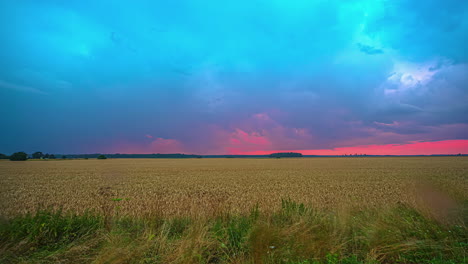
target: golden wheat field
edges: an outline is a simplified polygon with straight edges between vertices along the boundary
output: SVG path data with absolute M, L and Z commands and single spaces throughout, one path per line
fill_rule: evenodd
M 0 161 L 0 212 L 6 217 L 35 211 L 39 208 L 61 208 L 66 211 L 83 212 L 90 210 L 101 210 L 109 203 L 114 203 L 119 214 L 131 216 L 164 215 L 212 215 L 224 211 L 236 213 L 246 213 L 257 205 L 263 211 L 276 210 L 281 204 L 281 199 L 286 198 L 321 209 L 334 209 L 383 207 L 403 203 L 416 207 L 427 206 L 440 210 L 451 207 L 458 200 L 468 200 L 468 157 L 370 157 L 366 158 L 313 158 L 281 159 L 130 159 L 39 161 L 16 162 Z

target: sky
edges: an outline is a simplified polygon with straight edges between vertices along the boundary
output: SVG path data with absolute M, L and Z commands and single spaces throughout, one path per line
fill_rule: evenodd
M 0 3 L 0 153 L 41 151 L 51 153 L 171 153 L 216 154 L 263 154 L 281 151 L 297 151 L 307 154 L 445 154 L 468 153 L 468 1 L 462 0 L 209 0 L 150 1 L 95 0 L 6 0 Z

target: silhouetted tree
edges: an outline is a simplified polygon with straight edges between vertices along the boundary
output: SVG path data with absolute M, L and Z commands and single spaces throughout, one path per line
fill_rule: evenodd
M 10 160 L 13 161 L 24 161 L 28 159 L 28 157 L 26 153 L 24 152 L 15 152 L 17 153 L 13 153 L 10 157 Z
M 35 152 L 32 154 L 32 158 L 35 159 L 40 159 L 44 156 L 42 152 Z
M 62 159 L 67 159 L 67 156 L 63 155 L 62 154 Z
M 100 155 L 96 158 L 99 159 L 106 159 L 108 158 L 104 155 Z
M 8 159 L 9 157 L 7 155 L 3 154 L 0 153 L 0 159 Z
M 42 157 L 45 159 L 49 159 L 50 157 L 51 156 L 47 153 Z
M 50 154 L 49 159 L 56 159 L 55 155 L 54 154 Z
M 300 153 L 288 152 L 283 152 L 279 153 L 273 153 L 269 155 L 270 158 L 274 158 L 289 157 L 300 157 L 304 156 Z

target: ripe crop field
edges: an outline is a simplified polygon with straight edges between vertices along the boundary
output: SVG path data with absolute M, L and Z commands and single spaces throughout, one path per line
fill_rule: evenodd
M 356 263 L 394 262 L 415 263 L 452 259 L 456 263 L 467 260 L 468 235 L 466 226 L 468 193 L 468 159 L 464 157 L 371 157 L 362 158 L 220 159 L 127 159 L 32 161 L 20 162 L 0 161 L 0 212 L 3 219 L 2 248 L 5 262 L 11 263 L 20 262 L 19 255 L 24 263 L 69 263 L 74 259 L 79 263 Z M 44 235 L 40 225 L 36 231 L 33 226 L 49 222 L 56 218 L 65 221 L 85 221 L 95 223 L 83 234 L 76 230 L 71 237 L 62 228 Z M 15 246 L 26 237 L 33 243 L 33 251 Z M 56 245 L 59 255 L 49 248 L 51 244 Z M 45 245 L 50 255 L 41 251 Z
M 40 208 L 54 207 L 81 213 L 87 210 L 100 208 L 102 199 L 113 199 L 119 206 L 121 214 L 136 216 L 151 214 L 176 215 L 212 214 L 219 210 L 245 213 L 258 203 L 261 210 L 273 210 L 281 207 L 281 199 L 287 198 L 319 209 L 335 209 L 349 207 L 370 207 L 394 205 L 399 202 L 419 206 L 423 203 L 431 191 L 447 200 L 453 198 L 468 199 L 468 159 L 463 157 L 421 158 L 391 158 L 313 158 L 291 159 L 126 159 L 103 160 L 33 161 L 24 163 L 0 162 L 0 211 L 8 216 L 33 212 Z

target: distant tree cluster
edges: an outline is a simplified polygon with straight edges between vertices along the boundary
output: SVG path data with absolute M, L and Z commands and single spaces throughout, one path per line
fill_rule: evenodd
M 359 153 L 361 154 L 356 153 L 354 154 L 345 154 L 341 156 L 346 157 L 364 157 L 368 155 L 366 154 Z
M 12 161 L 24 161 L 28 159 L 28 155 L 24 152 L 18 152 L 14 153 L 8 158 Z
M 176 154 L 126 154 L 118 154 L 120 153 L 112 154 L 103 154 L 98 153 L 94 154 L 75 154 L 66 156 L 69 158 L 82 159 L 91 159 L 96 158 L 96 159 L 101 156 L 108 158 L 160 158 L 199 158 L 203 157 L 199 155 L 194 155 L 180 154 L 176 153 Z
M 49 153 L 44 154 L 41 152 L 35 152 L 31 155 L 32 159 L 56 159 L 55 155 L 53 154 L 47 154 Z
M 108 158 L 104 155 L 100 155 L 96 158 L 99 159 L 106 159 Z
M 290 152 L 283 152 L 279 153 L 273 153 L 268 156 L 271 158 L 275 158 L 292 157 L 300 157 L 304 156 L 300 153 Z
M 0 153 L 0 159 L 9 159 L 12 161 L 24 161 L 28 159 L 29 157 L 27 153 L 23 152 L 16 152 L 9 156 Z M 33 152 L 35 153 L 31 154 L 30 158 L 35 159 L 56 159 L 55 155 L 53 154 L 47 154 L 49 153 L 44 154 L 41 152 Z

